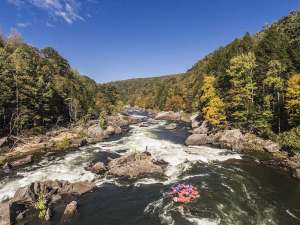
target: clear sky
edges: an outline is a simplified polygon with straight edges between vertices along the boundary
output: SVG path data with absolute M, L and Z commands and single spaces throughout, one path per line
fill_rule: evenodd
M 68 59 L 71 65 L 81 73 L 89 76 L 99 82 L 139 77 L 163 75 L 183 72 L 190 68 L 196 61 L 215 49 L 230 42 L 235 38 L 241 36 L 248 31 L 252 33 L 259 31 L 264 25 L 287 15 L 289 11 L 300 7 L 300 0 L 0 0 L 0 30 L 7 35 L 13 26 L 22 34 L 26 42 L 40 48 L 51 46 L 58 50 L 64 57 Z

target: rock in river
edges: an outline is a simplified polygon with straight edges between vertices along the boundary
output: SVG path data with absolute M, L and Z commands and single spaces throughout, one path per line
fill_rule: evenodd
M 77 208 L 77 202 L 75 201 L 73 201 L 69 203 L 66 207 L 64 211 L 62 219 L 62 223 L 66 223 L 71 220 L 74 215 L 76 214 Z
M 179 112 L 167 111 L 169 112 L 161 112 L 156 115 L 155 119 L 158 120 L 162 120 L 175 121 L 179 121 L 181 118 L 181 116 Z
M 119 177 L 136 178 L 138 178 L 145 177 L 149 175 L 162 175 L 163 173 L 163 169 L 153 161 L 153 160 L 150 153 L 132 153 L 134 154 L 125 155 L 119 158 L 113 160 L 109 162 L 108 167 L 109 167 L 108 174 Z
M 94 164 L 91 169 L 92 172 L 97 174 L 101 174 L 106 172 L 107 169 L 105 165 L 103 164 L 105 163 L 99 162 L 95 164 Z

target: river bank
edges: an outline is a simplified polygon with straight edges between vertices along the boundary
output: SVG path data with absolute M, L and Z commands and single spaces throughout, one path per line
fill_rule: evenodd
M 80 147 L 97 143 L 116 135 L 120 135 L 128 130 L 129 125 L 140 122 L 140 118 L 120 114 L 119 115 L 107 117 L 107 126 L 104 130 L 99 126 L 99 121 L 95 120 L 89 121 L 82 125 L 77 125 L 66 128 L 57 128 L 42 134 L 24 137 L 16 137 L 20 141 L 12 148 L 8 148 L 4 150 L 5 146 L 3 146 L 0 155 L 0 166 L 4 166 L 4 169 L 10 169 L 14 167 L 22 166 L 26 164 L 33 163 L 34 159 L 46 154 L 51 155 L 60 154 L 63 152 L 71 151 Z
M 192 129 L 191 134 L 185 141 L 186 145 L 191 146 L 201 146 L 205 145 L 220 148 L 224 148 L 240 152 L 244 154 L 255 156 L 263 165 L 270 166 L 281 169 L 291 174 L 291 176 L 300 180 L 300 154 L 294 154 L 292 150 L 286 151 L 286 149 L 278 143 L 270 140 L 261 138 L 252 133 L 242 133 L 242 131 L 238 129 L 222 129 L 211 126 L 208 122 L 203 119 L 199 113 L 192 115 L 187 119 L 188 115 L 177 112 L 173 112 L 161 112 L 157 114 L 155 118 L 170 121 L 182 121 L 186 122 L 189 121 Z

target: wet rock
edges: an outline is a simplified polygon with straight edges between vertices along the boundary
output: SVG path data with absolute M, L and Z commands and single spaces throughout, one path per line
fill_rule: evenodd
M 62 218 L 62 222 L 65 223 L 66 223 L 72 219 L 73 218 L 77 211 L 77 202 L 75 201 L 73 201 L 67 205 L 64 211 Z
M 47 208 L 45 218 L 46 221 L 50 221 L 52 216 L 52 212 L 50 208 Z
M 177 125 L 176 123 L 172 123 L 167 125 L 166 124 L 165 129 L 169 130 L 173 130 L 176 129 Z
M 206 134 L 193 134 L 191 135 L 187 138 L 185 142 L 187 146 L 188 145 L 204 145 L 211 144 L 212 142 L 212 141 L 211 137 Z
M 115 127 L 115 134 L 121 134 L 122 133 L 122 129 L 119 127 Z
M 33 162 L 33 155 L 29 155 L 24 158 L 11 162 L 10 164 L 12 168 L 22 166 Z
M 103 164 L 105 163 L 99 162 L 95 164 L 94 164 L 91 169 L 91 171 L 97 174 L 101 174 L 105 173 L 107 169 L 105 165 Z
M 109 167 L 108 174 L 119 177 L 138 178 L 145 177 L 151 175 L 162 175 L 163 171 L 161 167 L 154 162 L 152 158 L 150 153 L 133 153 L 133 154 L 121 156 L 120 158 L 114 159 L 110 161 L 108 167 Z
M 179 112 L 167 111 L 169 112 L 161 112 L 156 115 L 155 119 L 158 120 L 162 120 L 175 121 L 179 121 L 181 118 L 181 116 Z

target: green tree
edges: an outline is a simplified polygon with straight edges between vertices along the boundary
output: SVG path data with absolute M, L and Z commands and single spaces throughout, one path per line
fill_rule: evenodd
M 266 77 L 263 82 L 267 90 L 268 96 L 270 96 L 271 106 L 272 104 L 272 110 L 271 110 L 274 116 L 274 121 L 275 127 L 278 131 L 280 134 L 281 130 L 281 117 L 283 108 L 282 91 L 283 93 L 285 87 L 284 80 L 282 77 L 284 72 L 286 71 L 286 68 L 277 60 L 271 60 L 269 63 L 269 67 L 267 72 Z
M 291 76 L 289 80 L 288 81 L 288 86 L 286 95 L 287 101 L 286 107 L 288 111 L 289 117 L 289 122 L 292 127 L 299 126 L 300 124 L 300 74 L 296 74 L 292 76 Z
M 254 100 L 256 87 L 256 83 L 253 76 L 256 65 L 256 61 L 254 53 L 250 52 L 249 53 L 240 55 L 235 57 L 230 60 L 230 65 L 227 71 L 228 74 L 231 78 L 231 88 L 229 92 L 229 96 L 227 104 L 228 110 L 228 115 L 231 119 L 235 125 L 241 128 L 249 127 L 249 123 L 254 119 L 252 117 L 255 104 L 254 105 Z

